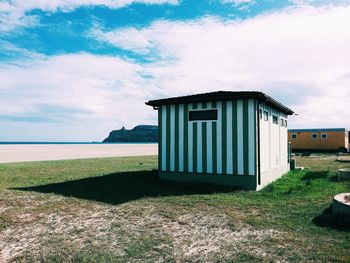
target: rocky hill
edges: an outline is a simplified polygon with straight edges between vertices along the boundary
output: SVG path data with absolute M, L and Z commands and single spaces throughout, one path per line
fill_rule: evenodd
M 139 125 L 128 131 L 125 127 L 123 127 L 119 130 L 113 130 L 106 139 L 103 140 L 103 142 L 158 142 L 158 127 L 154 125 Z

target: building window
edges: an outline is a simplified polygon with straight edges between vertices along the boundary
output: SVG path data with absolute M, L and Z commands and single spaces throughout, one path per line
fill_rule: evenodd
M 273 122 L 274 124 L 278 124 L 278 117 L 275 115 L 273 115 Z
M 202 121 L 217 120 L 218 116 L 217 110 L 215 109 L 213 110 L 201 110 L 189 111 L 189 121 Z
M 321 135 L 321 139 L 327 139 L 327 134 L 326 133 L 322 133 Z
M 263 113 L 262 115 L 262 111 L 263 110 L 259 109 L 259 115 L 261 120 L 263 116 L 262 117 Z
M 292 133 L 291 136 L 292 139 L 297 139 L 297 134 L 296 133 Z
M 280 118 L 280 126 L 282 126 L 283 128 L 284 124 L 284 119 Z
M 313 139 L 317 139 L 318 138 L 318 134 L 316 133 L 312 133 L 311 138 Z
M 268 112 L 266 111 L 263 112 L 264 117 L 264 121 L 268 121 Z
M 286 128 L 288 124 L 287 120 L 284 120 L 284 125 Z

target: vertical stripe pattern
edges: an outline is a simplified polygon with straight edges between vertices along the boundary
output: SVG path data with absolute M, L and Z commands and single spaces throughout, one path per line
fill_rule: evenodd
M 174 128 L 175 137 L 175 141 L 174 139 L 175 145 L 174 144 L 175 150 L 174 155 L 175 163 L 175 171 L 179 171 L 179 158 L 180 160 L 179 149 L 180 145 L 179 140 L 179 105 L 175 105 L 174 123 L 175 129 Z
M 160 157 L 159 164 L 161 171 L 188 172 L 200 174 L 245 175 L 256 175 L 256 104 L 254 100 L 236 100 L 234 101 L 224 101 L 195 103 L 175 105 L 166 105 L 159 108 L 159 155 Z M 206 109 L 217 109 L 218 118 L 214 121 L 189 121 L 189 111 L 196 111 Z
M 189 157 L 189 153 L 188 136 L 189 132 L 188 125 L 188 104 L 184 104 L 186 105 L 183 105 L 183 135 L 184 139 L 183 146 L 183 163 L 184 167 L 183 170 L 184 172 L 188 172 L 189 170 L 189 162 L 188 164 Z
M 244 166 L 243 160 L 244 156 L 243 151 L 243 101 L 239 100 L 238 102 L 237 100 L 237 174 L 243 174 L 243 164 Z
M 227 108 L 227 117 L 226 134 L 226 140 L 227 142 L 225 146 L 226 148 L 226 160 L 227 158 L 226 167 L 226 173 L 228 174 L 232 174 L 233 172 L 233 156 L 232 158 L 233 148 L 232 140 L 233 134 L 233 128 L 232 109 L 232 101 L 228 101 L 226 106 Z
M 222 104 L 221 102 L 217 102 L 218 118 L 217 122 L 216 123 L 216 173 L 221 174 L 222 174 Z
M 187 139 L 188 147 L 188 172 L 193 172 L 193 123 L 188 120 L 188 116 L 187 115 L 188 133 Z M 188 109 L 188 111 L 192 110 L 192 104 L 189 104 Z
M 161 106 L 161 123 L 160 121 L 161 129 L 161 136 L 160 140 L 161 146 L 160 144 L 161 152 L 161 162 L 160 160 L 161 165 L 161 169 L 162 171 L 166 171 L 166 153 L 167 149 L 166 138 L 166 106 Z
M 178 120 L 178 126 L 177 126 L 179 130 L 178 129 L 179 135 L 179 157 L 178 155 L 179 161 L 179 170 L 177 171 L 183 172 L 184 170 L 184 156 L 185 158 L 184 149 L 185 148 L 184 141 L 184 105 L 179 105 Z M 186 150 L 187 152 L 187 149 Z
M 171 105 L 170 108 L 170 147 L 170 171 L 175 171 L 175 132 L 175 105 Z

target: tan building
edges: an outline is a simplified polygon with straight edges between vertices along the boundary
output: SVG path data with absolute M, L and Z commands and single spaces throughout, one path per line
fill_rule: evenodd
M 347 152 L 349 149 L 349 133 L 347 129 L 343 128 L 328 128 L 324 129 L 288 129 L 288 141 L 291 142 L 292 151 L 295 152 L 308 152 Z

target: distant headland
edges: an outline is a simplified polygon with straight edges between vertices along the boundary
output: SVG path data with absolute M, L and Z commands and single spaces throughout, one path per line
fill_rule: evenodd
M 127 130 L 124 126 L 119 130 L 114 130 L 110 132 L 109 136 L 105 139 L 103 141 L 104 143 L 123 142 L 158 142 L 158 126 L 154 125 L 139 125 L 130 130 Z

